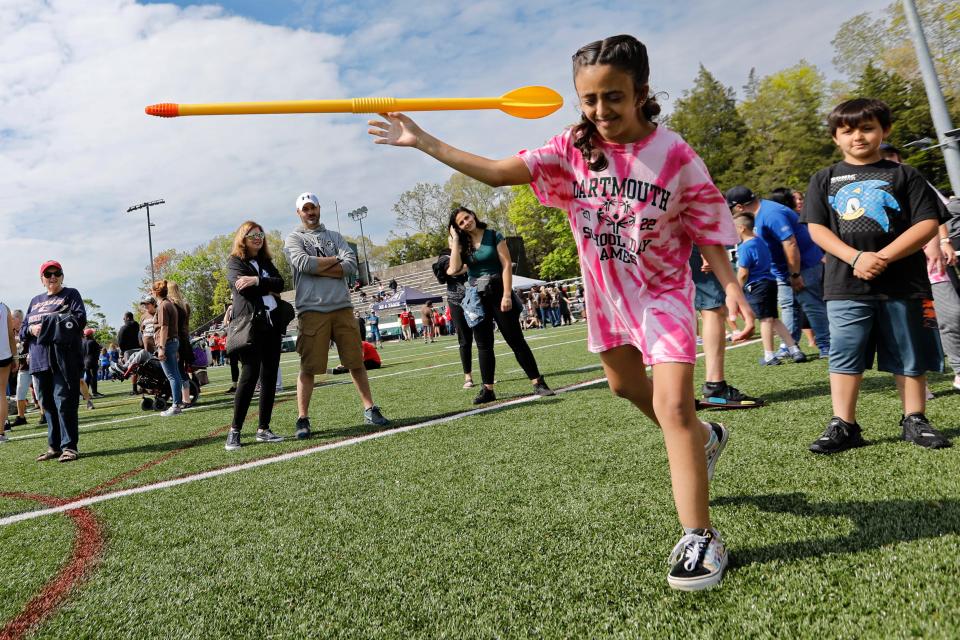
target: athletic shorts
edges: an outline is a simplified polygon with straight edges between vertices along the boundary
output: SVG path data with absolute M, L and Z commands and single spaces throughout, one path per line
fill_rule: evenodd
M 13 357 L 11 357 L 0 360 L 0 368 L 6 367 L 12 364 L 13 360 Z
M 698 250 L 691 253 L 690 263 L 693 281 L 695 286 L 694 307 L 697 311 L 710 310 L 716 309 L 725 305 L 725 293 L 719 281 L 713 273 L 701 271 L 702 263 L 702 258 Z
M 331 339 L 335 343 L 341 364 L 351 370 L 363 367 L 361 340 L 358 324 L 351 308 L 346 308 L 330 312 L 306 311 L 298 317 L 298 334 L 295 347 L 300 357 L 301 371 L 309 375 L 326 374 Z
M 17 372 L 17 380 L 16 399 L 18 402 L 23 401 L 27 401 L 30 397 L 29 389 L 31 384 L 31 375 L 29 369 L 21 370 Z
M 917 377 L 929 371 L 942 372 L 944 367 L 942 349 L 937 328 L 924 327 L 922 300 L 830 300 L 826 302 L 830 331 L 830 350 L 829 371 L 835 373 L 858 375 L 872 367 L 875 353 L 879 370 L 898 375 Z
M 778 287 L 776 281 L 772 280 L 760 280 L 753 283 L 749 283 L 744 287 L 744 291 L 747 302 L 749 303 L 757 319 L 774 319 L 778 317 L 777 302 L 778 304 Z

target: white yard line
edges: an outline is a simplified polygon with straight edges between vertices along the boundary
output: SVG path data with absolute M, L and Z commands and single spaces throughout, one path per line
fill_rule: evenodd
M 535 396 L 528 396 L 491 406 L 474 409 L 402 427 L 371 433 L 366 435 L 303 449 L 235 465 L 189 475 L 174 479 L 106 493 L 72 501 L 56 507 L 28 511 L 0 518 L 0 527 L 85 507 L 106 501 L 133 495 L 151 492 L 291 460 L 322 452 L 349 446 L 402 433 L 406 433 L 426 427 L 444 424 L 468 417 L 496 411 L 504 408 L 532 402 L 542 398 Z M 560 394 L 605 383 L 607 378 L 603 377 L 555 390 Z M 726 347 L 729 350 L 757 343 L 758 339 Z M 703 357 L 701 352 L 697 357 Z

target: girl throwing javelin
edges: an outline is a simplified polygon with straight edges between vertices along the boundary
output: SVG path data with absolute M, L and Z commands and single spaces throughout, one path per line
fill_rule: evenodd
M 747 323 L 742 338 L 753 332 L 754 318 L 735 278 L 723 247 L 738 240 L 724 197 L 714 185 L 703 162 L 679 135 L 653 122 L 661 110 L 648 86 L 649 64 L 645 46 L 630 35 L 620 35 L 585 45 L 573 55 L 574 81 L 583 116 L 580 123 L 549 140 L 545 146 L 501 160 L 491 160 L 456 149 L 421 130 L 409 117 L 399 113 L 380 114 L 386 121 L 369 121 L 375 143 L 415 147 L 457 170 L 494 187 L 529 183 L 543 205 L 566 210 L 577 245 L 585 286 L 590 350 L 599 354 L 613 394 L 628 399 L 662 429 L 669 462 L 674 501 L 684 533 L 671 554 L 668 584 L 675 589 L 696 590 L 718 584 L 729 561 L 724 543 L 709 519 L 708 480 L 728 437 L 723 425 L 700 422 L 695 412 L 693 380 L 696 347 L 694 289 L 688 262 L 693 243 L 698 246 L 724 287 L 730 318 L 741 315 Z M 646 377 L 645 365 L 652 365 L 652 381 Z

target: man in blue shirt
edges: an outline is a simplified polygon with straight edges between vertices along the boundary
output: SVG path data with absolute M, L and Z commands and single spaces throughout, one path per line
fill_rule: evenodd
M 821 357 L 828 357 L 830 342 L 829 327 L 823 295 L 823 252 L 812 240 L 805 226 L 800 223 L 798 214 L 789 208 L 772 201 L 757 198 L 749 188 L 737 185 L 726 192 L 726 199 L 734 216 L 746 213 L 755 218 L 755 233 L 766 243 L 772 259 L 771 271 L 778 284 L 778 301 L 782 310 L 783 320 L 795 341 L 799 340 L 801 328 L 799 319 L 801 307 L 814 332 Z

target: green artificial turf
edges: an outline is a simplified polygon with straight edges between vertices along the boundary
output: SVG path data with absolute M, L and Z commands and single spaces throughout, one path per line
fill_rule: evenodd
M 960 622 L 960 456 L 958 448 L 931 452 L 899 440 L 899 404 L 889 376 L 871 373 L 865 381 L 859 418 L 870 446 L 826 458 L 805 451 L 831 416 L 825 362 L 759 368 L 759 344 L 728 351 L 726 377 L 743 391 L 765 397 L 770 406 L 748 411 L 700 414 L 727 423 L 733 435 L 711 486 L 713 520 L 730 546 L 732 566 L 720 588 L 696 594 L 676 593 L 666 586 L 667 555 L 679 536 L 661 436 L 640 413 L 601 385 L 352 446 L 164 490 L 107 501 L 93 507 L 109 538 L 102 561 L 61 611 L 37 630 L 36 637 L 237 638 L 342 637 L 384 638 L 669 637 L 952 638 Z M 253 446 L 251 418 L 238 454 L 224 452 L 222 436 L 202 438 L 231 420 L 228 406 L 164 420 L 158 417 L 90 428 L 81 437 L 82 460 L 67 466 L 31 461 L 42 440 L 13 441 L 0 450 L 16 490 L 72 495 L 199 439 L 195 445 L 117 486 L 131 486 L 369 432 L 350 384 L 316 388 L 313 405 L 314 439 Z M 372 382 L 376 400 L 399 425 L 468 409 L 474 390 L 462 390 L 456 351 L 449 340 L 436 345 L 389 345 L 383 354 L 386 366 Z M 61 562 L 72 541 L 71 526 L 64 516 L 50 516 L 0 529 L 8 560 L 0 565 L 0 585 L 57 568 L 46 555 L 40 564 L 30 531 L 54 537 Z M 532 347 L 554 345 L 534 352 L 548 380 L 557 387 L 600 377 L 596 356 L 586 353 L 583 327 L 533 333 Z M 949 377 L 935 376 L 928 413 L 936 426 L 956 438 L 960 395 L 952 395 Z M 530 387 L 509 355 L 498 360 L 498 393 L 512 397 Z M 291 399 L 276 406 L 274 430 L 290 435 L 296 410 Z M 0 501 L 6 514 L 34 508 L 20 501 Z M 7 617 L 28 598 L 16 598 L 1 609 Z M 121 401 L 112 416 L 137 415 Z M 213 369 L 214 384 L 222 383 L 228 372 Z

